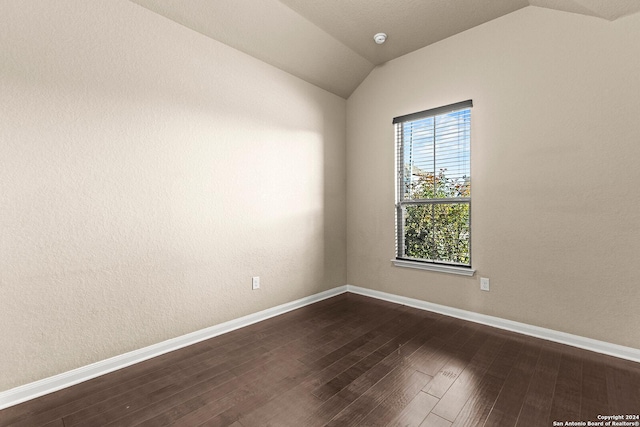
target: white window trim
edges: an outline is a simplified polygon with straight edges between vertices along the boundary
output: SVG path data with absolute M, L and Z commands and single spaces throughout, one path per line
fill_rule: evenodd
M 451 274 L 467 276 L 473 276 L 476 270 L 468 267 L 460 267 L 433 263 L 393 259 L 392 262 L 394 266 L 418 269 Z

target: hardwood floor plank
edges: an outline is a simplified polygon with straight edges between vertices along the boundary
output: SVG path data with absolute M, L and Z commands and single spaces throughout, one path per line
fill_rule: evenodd
M 462 408 L 493 361 L 498 354 L 504 343 L 504 339 L 496 336 L 490 336 L 473 356 L 460 374 L 442 397 L 432 412 L 441 417 L 453 421 Z
M 0 426 L 24 427 L 119 426 L 197 426 L 268 427 L 377 426 L 550 426 L 549 420 L 592 420 L 599 414 L 637 414 L 640 397 L 640 364 L 408 307 L 353 294 L 343 294 L 111 373 L 43 397 L 0 411 Z
M 313 391 L 313 395 L 324 401 L 338 393 L 343 389 L 351 384 L 392 352 L 406 343 L 418 333 L 414 327 L 420 323 L 419 319 L 413 318 L 411 322 L 407 325 L 410 329 L 406 332 L 388 342 L 383 346 L 363 360 Z
M 353 305 L 353 299 L 343 294 L 262 322 L 258 326 L 254 325 L 198 343 L 177 351 L 170 352 L 137 364 L 129 368 L 116 371 L 85 382 L 78 386 L 70 387 L 28 402 L 3 410 L 0 425 L 15 423 L 22 419 L 29 419 L 28 426 L 45 418 L 50 419 L 63 416 L 105 399 L 102 395 L 112 396 L 133 388 L 128 383 L 139 383 L 139 378 L 144 376 L 163 375 L 160 371 L 176 364 L 187 366 L 194 365 L 203 360 L 211 360 L 213 355 L 219 355 L 220 360 L 231 357 L 233 353 L 227 353 L 225 345 L 243 340 L 254 346 L 256 341 L 250 338 L 258 331 L 279 331 L 291 321 L 295 324 L 313 321 L 318 316 L 333 316 L 337 313 L 347 313 L 348 308 Z
M 349 332 L 343 334 L 334 340 L 327 342 L 320 348 L 313 352 L 299 358 L 300 362 L 310 365 L 322 359 L 358 337 L 378 328 L 399 317 L 406 316 L 406 310 L 388 310 L 376 317 L 373 313 L 369 315 L 359 318 L 357 327 L 352 328 Z
M 515 425 L 524 402 L 526 393 L 534 373 L 541 349 L 541 345 L 538 343 L 524 345 L 513 368 L 511 370 L 484 425 L 486 427 L 494 426 L 498 427 Z
M 202 386 L 198 385 L 162 399 L 126 416 L 109 420 L 114 425 L 132 425 L 142 423 L 155 418 L 150 425 L 167 425 L 166 422 L 178 422 L 184 425 L 197 425 L 252 397 L 256 391 L 269 386 L 271 382 L 276 383 L 288 375 L 294 375 L 307 370 L 302 364 L 292 365 L 293 361 L 289 360 L 283 360 L 278 363 L 249 372 L 241 377 L 234 377 L 227 382 L 218 385 L 202 383 Z M 166 409 L 170 409 L 167 413 Z
M 460 329 L 460 325 L 454 326 L 450 320 L 442 317 L 434 317 L 433 322 L 429 324 L 429 328 L 422 328 L 421 332 L 416 336 L 417 344 L 421 344 L 416 350 L 406 356 L 402 362 L 403 366 L 402 369 L 424 373 L 425 370 L 430 370 L 432 361 L 438 349 L 440 350 L 444 342 L 441 337 L 449 337 L 455 332 Z M 406 407 L 417 392 L 410 388 L 398 394 L 393 394 L 383 402 L 366 417 L 361 423 L 363 425 L 383 425 L 392 422 L 393 418 Z M 417 426 L 424 419 L 428 412 L 424 412 L 416 424 Z M 433 379 L 431 375 L 426 375 L 429 380 L 427 383 Z M 427 384 L 423 384 L 423 389 L 426 385 Z
M 456 334 L 443 346 L 443 350 L 440 354 L 447 357 L 447 361 L 435 375 L 433 380 L 425 387 L 424 391 L 438 398 L 442 398 L 449 388 L 455 381 L 475 354 L 482 346 L 487 336 L 481 334 L 477 334 L 477 329 L 473 328 L 464 328 L 460 332 Z
M 343 334 L 342 339 L 336 340 L 313 352 L 309 352 L 306 356 L 300 358 L 299 360 L 307 365 L 316 369 L 323 369 L 350 352 L 371 340 L 392 330 L 398 318 L 401 321 L 408 319 L 418 320 L 414 316 L 404 313 L 397 315 L 394 312 L 392 316 L 381 316 L 375 319 L 365 328 L 359 328 L 354 330 L 352 334 Z
M 452 423 L 451 422 L 440 417 L 432 413 L 430 413 L 419 427 L 451 427 Z
M 554 392 L 552 405 L 549 417 L 549 422 L 550 426 L 554 421 L 580 421 L 581 403 L 582 377 L 582 360 L 575 356 L 571 355 L 563 354 L 560 364 Z
M 580 415 L 580 419 L 586 421 L 598 421 L 597 416 L 601 414 L 610 414 L 605 367 L 605 364 L 590 360 L 583 361 L 582 378 L 582 388 L 581 392 L 582 402 Z
M 613 366 L 607 366 L 605 370 L 609 408 L 612 413 L 617 414 L 625 414 L 640 415 L 640 372 L 626 370 Z
M 311 394 L 314 389 L 330 380 L 362 360 L 393 339 L 394 335 L 390 331 L 371 340 L 363 346 L 356 349 L 351 353 L 338 360 L 328 367 L 307 378 L 303 383 L 273 400 L 262 407 L 255 410 L 241 418 L 247 425 L 256 426 L 272 425 L 276 426 L 283 425 L 288 421 L 284 418 L 301 419 L 319 407 L 323 403 Z
M 462 408 L 451 425 L 456 427 L 477 426 L 482 426 L 488 415 L 496 398 L 499 393 L 503 383 L 500 378 L 487 374 L 479 384 Z
M 172 422 L 183 417 L 188 417 L 180 421 L 181 423 L 192 422 L 204 422 L 220 413 L 231 409 L 236 403 L 236 401 L 223 397 L 217 398 L 209 393 L 205 396 L 197 396 L 192 398 L 181 403 L 174 399 L 178 406 L 172 407 L 163 413 L 156 415 L 153 419 L 149 421 L 148 425 L 162 425 L 162 423 Z M 386 320 L 392 319 L 401 314 L 397 311 L 389 310 L 389 312 L 382 316 L 371 316 L 368 322 L 361 323 L 358 328 L 345 332 L 344 335 L 351 336 L 375 327 L 380 322 Z M 277 363 L 283 358 L 291 359 L 296 357 L 299 353 L 287 351 L 274 360 L 268 358 L 261 360 L 258 366 L 254 363 L 251 366 L 251 371 L 246 371 L 246 376 L 241 378 L 237 383 L 233 383 L 228 387 L 236 387 L 236 384 L 241 384 L 242 378 L 251 378 L 251 372 L 261 373 L 260 366 L 267 366 L 271 363 Z M 301 345 L 310 353 L 314 353 L 317 346 L 321 346 L 322 342 L 309 345 L 309 341 L 305 339 L 299 339 L 294 342 Z M 243 401 L 240 395 L 236 393 L 234 398 L 239 401 Z M 297 361 L 291 360 L 292 363 L 298 363 Z
M 152 372 L 140 377 L 134 378 L 119 385 L 94 392 L 90 392 L 82 397 L 76 399 L 72 399 L 67 403 L 62 403 L 49 409 L 45 409 L 26 418 L 12 422 L 12 427 L 29 427 L 35 425 L 43 424 L 50 420 L 56 419 L 92 406 L 112 397 L 120 395 L 128 391 L 137 390 L 146 384 L 151 383 L 173 372 L 169 367 L 161 370 Z
M 293 334 L 310 328 L 317 329 L 314 325 L 319 323 L 339 321 L 345 317 L 354 314 L 349 311 L 350 304 L 345 295 L 340 295 L 333 298 L 321 301 L 316 304 L 300 308 L 232 332 L 228 334 L 221 335 L 206 341 L 210 347 L 220 351 L 225 352 L 245 346 L 255 346 L 255 343 L 275 334 Z
M 290 365 L 286 370 L 286 377 L 278 378 L 261 379 L 255 383 L 250 385 L 246 388 L 247 393 L 243 395 L 238 399 L 234 399 L 234 405 L 199 424 L 191 420 L 190 416 L 185 418 L 187 421 L 179 420 L 186 425 L 219 426 L 226 426 L 234 422 L 238 421 L 243 414 L 263 405 L 270 400 L 301 383 L 311 370 L 308 367 L 297 362 L 292 363 L 299 363 L 299 371 L 293 373 Z
M 42 425 L 42 427 L 64 427 L 64 424 L 62 419 L 61 418 L 59 419 L 54 420 Z
M 541 350 L 533 376 L 526 393 L 524 400 L 516 425 L 523 427 L 534 426 L 542 422 L 547 420 L 551 409 L 553 398 L 553 393 L 560 364 L 561 357 L 561 353 L 554 349 L 550 349 L 543 346 Z
M 202 426 L 220 426 L 227 425 L 231 422 L 239 418 L 245 413 L 250 412 L 253 408 L 261 406 L 270 400 L 276 395 L 283 392 L 288 387 L 292 387 L 289 383 L 283 388 L 267 390 L 261 390 L 258 394 L 253 396 L 250 402 L 245 402 L 245 405 L 235 405 L 222 413 L 203 423 Z M 416 325 L 415 320 L 419 320 L 424 317 L 424 313 L 416 312 L 412 312 L 410 319 L 403 316 L 396 317 L 388 322 L 394 324 L 397 329 L 398 325 L 412 326 Z M 293 383 L 294 386 L 298 385 L 299 381 Z M 344 356 L 341 352 L 339 358 Z M 424 320 L 421 324 L 424 326 Z M 418 319 L 415 318 L 417 315 Z
M 336 415 L 352 403 L 366 391 L 392 371 L 398 367 L 402 360 L 418 349 L 426 338 L 419 337 L 415 338 L 415 331 L 410 331 L 402 335 L 389 346 L 385 345 L 383 352 L 377 351 L 374 354 L 381 360 L 374 365 L 369 367 L 365 373 L 360 376 L 346 387 L 326 401 L 315 411 L 303 420 L 297 420 L 298 425 L 303 425 L 308 427 L 317 426 L 322 426 L 328 422 Z M 408 334 L 413 334 L 414 338 L 407 341 Z M 398 340 L 406 342 L 402 345 L 396 344 Z
M 296 334 L 288 332 L 286 339 L 280 339 L 279 342 L 272 342 L 267 346 L 271 349 L 266 353 L 259 355 L 260 363 L 264 364 L 268 363 L 272 360 L 276 360 L 284 356 L 294 358 L 303 358 L 309 355 L 314 355 L 327 345 L 327 342 L 332 343 L 360 333 L 360 328 L 340 322 L 336 322 L 320 329 L 307 334 L 299 332 Z M 234 374 L 240 375 L 255 368 L 257 358 L 253 358 L 241 364 L 235 364 L 228 367 Z M 361 321 L 360 325 L 369 325 L 371 324 Z
M 235 377 L 228 372 L 223 372 L 217 376 L 200 382 L 196 386 L 191 386 L 192 382 L 187 378 L 182 378 L 170 384 L 151 393 L 138 395 L 136 394 L 132 395 L 128 394 L 115 397 L 113 402 L 107 402 L 105 405 L 101 404 L 99 410 L 95 410 L 91 407 L 67 416 L 63 418 L 66 427 L 78 426 L 79 427 L 90 427 L 100 425 L 107 425 L 114 422 L 125 423 L 118 420 L 125 419 L 141 412 L 147 412 L 151 408 L 157 408 L 160 402 L 165 402 L 173 397 L 182 393 L 192 393 L 194 388 L 198 390 L 211 387 L 211 384 L 227 383 Z
M 433 378 L 410 367 L 407 370 L 412 373 L 408 380 L 396 381 L 396 385 L 388 385 L 385 391 L 387 394 L 372 411 L 357 424 L 364 427 L 382 427 L 387 425 L 398 416 L 419 393 L 425 394 L 420 390 Z
M 145 416 L 149 412 L 147 408 L 141 408 L 137 411 L 133 410 L 139 407 L 139 402 L 148 406 L 160 401 L 164 405 L 166 400 L 172 401 L 183 396 L 190 396 L 194 393 L 206 391 L 210 386 L 211 381 L 216 378 L 210 374 L 218 374 L 244 362 L 263 357 L 266 348 L 258 347 L 242 354 L 243 348 L 239 348 L 228 353 L 226 358 L 221 359 L 216 355 L 210 360 L 191 366 L 178 366 L 187 372 L 186 378 L 179 383 L 172 389 L 163 390 L 163 393 L 154 395 L 152 400 L 138 399 L 131 401 L 127 400 L 129 408 L 125 411 L 120 407 L 110 409 L 107 413 L 99 413 L 95 410 L 92 417 L 83 421 L 88 425 L 98 422 L 105 424 L 116 420 L 120 417 L 126 416 L 138 419 Z M 261 340 L 257 340 L 256 344 L 266 345 L 275 340 L 279 340 L 278 336 L 271 334 Z M 70 415 L 69 424 L 73 426 L 76 422 L 74 418 L 84 417 L 84 413 Z M 213 385 L 223 383 L 227 381 L 213 381 Z M 230 378 L 231 373 L 227 373 L 225 380 Z M 188 387 L 195 383 L 196 387 Z M 207 366 L 213 364 L 212 368 Z M 134 414 L 129 415 L 130 411 Z
M 438 403 L 439 399 L 422 391 L 420 391 L 408 405 L 393 419 L 388 424 L 389 427 L 419 427 L 433 408 Z
M 109 410 L 120 410 L 122 407 L 128 409 L 146 405 L 149 400 L 149 396 L 160 395 L 171 391 L 177 388 L 181 381 L 184 381 L 184 377 L 181 372 L 177 371 L 164 375 L 155 381 L 148 383 L 124 393 L 111 397 L 92 405 L 83 408 L 67 415 L 64 418 L 65 426 L 70 427 L 76 425 L 80 425 L 87 420 Z
M 421 361 L 416 361 L 416 368 L 422 372 L 433 377 L 435 377 L 454 356 L 459 353 L 459 350 L 451 350 L 445 341 L 438 337 L 434 337 L 427 342 L 423 347 L 424 356 Z
M 477 383 L 473 384 L 471 393 L 459 412 L 454 419 L 448 419 L 453 422 L 453 426 L 483 425 L 487 418 L 495 402 L 504 383 L 517 359 L 523 344 L 517 340 L 507 340 L 502 346 L 497 357 L 493 361 L 485 374 Z M 437 405 L 432 412 L 438 415 L 437 409 Z
M 4 426 L 26 420 L 24 426 L 30 426 L 37 417 L 42 418 L 44 413 L 51 419 L 65 415 L 88 405 L 99 402 L 104 399 L 100 395 L 111 396 L 130 389 L 132 384 L 138 384 L 140 378 L 147 376 L 151 378 L 163 375 L 161 371 L 166 370 L 166 363 L 178 358 L 176 354 L 183 353 L 183 357 L 187 359 L 202 352 L 206 352 L 212 350 L 207 344 L 199 343 L 186 349 L 182 352 L 172 352 L 137 364 L 129 368 L 121 369 L 82 383 L 41 397 L 1 411 L 0 426 Z
M 378 382 L 363 393 L 349 405 L 333 417 L 329 422 L 325 424 L 328 427 L 346 427 L 360 425 L 366 425 L 366 418 L 374 409 L 378 407 L 394 393 L 405 386 L 415 390 L 417 394 L 421 387 L 416 388 L 417 384 L 423 385 L 432 378 L 425 374 L 402 367 L 398 367 L 392 371 Z

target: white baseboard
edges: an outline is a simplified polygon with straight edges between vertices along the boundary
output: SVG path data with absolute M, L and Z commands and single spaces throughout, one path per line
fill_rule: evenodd
M 421 300 L 400 296 L 370 289 L 347 285 L 347 291 L 358 294 L 441 314 L 514 332 L 583 349 L 640 363 L 640 349 L 632 348 L 562 332 L 491 316 L 432 303 Z
M 531 336 L 576 347 L 640 363 L 640 349 L 623 346 L 495 317 L 374 290 L 350 285 L 345 285 L 220 324 L 165 341 L 63 373 L 14 388 L 0 393 L 0 410 L 74 385 L 149 359 L 241 328 L 302 307 L 343 293 L 349 292 L 433 312 Z
M 347 286 L 345 285 L 287 303 L 233 320 L 171 339 L 101 361 L 50 377 L 20 386 L 0 393 L 0 410 L 74 385 L 146 360 L 238 329 L 334 296 L 347 292 Z

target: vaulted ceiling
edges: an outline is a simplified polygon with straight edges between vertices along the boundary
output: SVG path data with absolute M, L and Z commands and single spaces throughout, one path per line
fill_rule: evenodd
M 640 11 L 640 0 L 321 0 L 130 0 L 167 18 L 248 54 L 346 99 L 375 66 L 527 6 L 536 6 L 612 20 Z M 375 43 L 372 36 L 380 31 L 388 34 L 387 42 L 381 46 Z

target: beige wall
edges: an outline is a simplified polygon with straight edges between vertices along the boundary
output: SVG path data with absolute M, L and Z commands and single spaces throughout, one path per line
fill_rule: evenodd
M 1 391 L 315 293 L 346 284 L 345 117 L 346 101 L 127 1 L 46 0 L 34 2 L 0 1 L 0 358 L 0 387 Z M 263 289 L 251 292 L 251 275 L 261 275 Z
M 529 7 L 382 65 L 373 71 L 347 102 L 347 223 L 348 283 L 628 346 L 640 348 L 640 291 L 638 271 L 640 256 L 640 164 L 640 13 L 611 22 L 585 16 Z M 393 117 L 472 98 L 474 103 L 472 113 L 472 257 L 477 276 L 470 278 L 395 267 L 389 262 L 394 256 L 394 164 Z M 491 293 L 479 291 L 479 276 L 491 278 Z
M 637 196 L 640 150 L 640 14 L 610 22 L 588 17 L 529 7 L 378 67 L 346 101 L 126 1 L 49 0 L 36 2 L 0 2 L 0 338 L 0 387 L 1 391 L 347 283 L 625 345 L 640 348 L 640 288 L 636 271 L 640 254 L 640 201 Z M 392 117 L 472 98 L 473 256 L 476 277 L 468 278 L 394 267 L 394 170 Z M 491 278 L 491 293 L 479 292 L 479 276 Z M 250 291 L 250 276 L 261 275 L 262 290 Z

